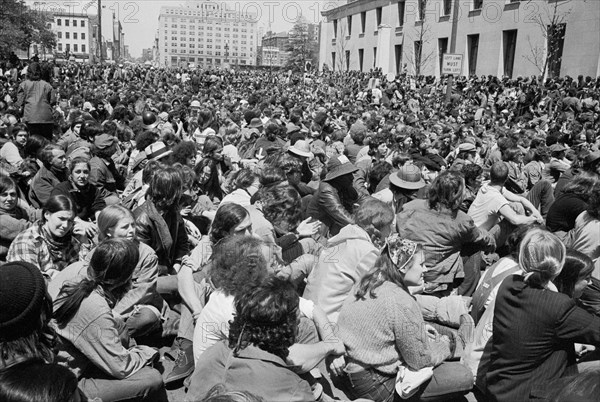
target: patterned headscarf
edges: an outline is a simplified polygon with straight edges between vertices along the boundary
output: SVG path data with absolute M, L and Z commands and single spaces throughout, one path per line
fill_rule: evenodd
M 418 244 L 416 242 L 406 239 L 401 238 L 397 233 L 390 235 L 386 240 L 386 246 L 388 254 L 393 263 L 401 273 L 405 273 L 407 264 L 411 261 L 418 248 Z M 405 255 L 407 257 L 403 264 L 399 266 Z

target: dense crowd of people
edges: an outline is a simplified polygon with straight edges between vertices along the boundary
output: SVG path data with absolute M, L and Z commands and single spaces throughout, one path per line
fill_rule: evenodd
M 480 401 L 591 401 L 600 399 L 600 244 L 600 78 L 457 78 L 448 92 L 445 79 L 350 72 L 297 73 L 250 70 L 188 71 L 139 66 L 35 63 L 0 65 L 0 401 L 168 401 L 167 387 L 185 387 L 186 401 L 303 401 L 368 400 L 453 401 L 471 392 Z M 173 360 L 172 369 L 162 370 L 164 358 Z

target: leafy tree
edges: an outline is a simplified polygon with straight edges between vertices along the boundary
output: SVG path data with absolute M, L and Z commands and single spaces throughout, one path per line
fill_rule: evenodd
M 56 38 L 54 33 L 50 30 L 49 25 L 51 18 L 50 14 L 39 12 L 28 7 L 23 0 L 2 0 L 0 3 L 0 58 L 5 58 L 12 52 L 21 49 L 28 49 L 31 44 L 37 43 L 46 48 L 52 48 L 56 46 Z
M 309 38 L 308 25 L 307 21 L 302 17 L 294 26 L 290 32 L 289 43 L 287 51 L 290 52 L 286 67 L 287 68 L 298 71 L 304 71 L 306 62 L 310 62 L 312 66 L 317 66 L 319 49 L 318 48 L 318 43 L 311 38 Z

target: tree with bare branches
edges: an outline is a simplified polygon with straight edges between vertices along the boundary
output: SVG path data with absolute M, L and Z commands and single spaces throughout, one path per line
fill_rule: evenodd
M 337 55 L 335 63 L 336 63 L 338 71 L 346 71 L 350 68 L 346 64 L 346 51 L 348 46 L 348 42 L 346 38 L 346 30 L 345 26 L 341 23 L 339 34 L 336 38 L 336 47 L 335 47 Z
M 414 43 L 414 47 L 412 55 L 409 51 L 406 58 L 408 62 L 413 68 L 415 76 L 421 75 L 421 73 L 429 64 L 435 56 L 435 52 L 433 48 L 429 49 L 425 45 L 431 42 L 431 29 L 426 19 L 427 13 L 426 14 L 427 0 L 419 0 L 419 17 L 417 34 L 414 37 L 407 33 L 407 38 Z
M 566 22 L 572 10 L 569 4 L 573 0 L 557 0 L 550 2 L 542 2 L 534 0 L 529 0 L 526 6 L 535 7 L 540 7 L 539 12 L 534 12 L 532 18 L 539 28 L 543 39 L 542 43 L 532 43 L 531 37 L 527 38 L 529 46 L 529 54 L 523 55 L 523 57 L 537 68 L 540 73 L 540 77 L 544 78 L 548 74 L 551 78 L 560 75 L 560 68 L 562 60 L 562 52 L 566 28 Z M 580 1 L 588 1 L 586 0 L 577 0 Z

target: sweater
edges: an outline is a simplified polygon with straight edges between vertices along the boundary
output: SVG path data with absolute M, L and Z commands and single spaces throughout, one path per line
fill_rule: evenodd
M 420 308 L 414 298 L 405 291 L 393 283 L 386 281 L 374 291 L 376 297 L 371 297 L 368 293 L 363 299 L 357 300 L 353 292 L 345 301 L 338 318 L 339 337 L 344 343 L 349 362 L 355 363 L 364 368 L 371 368 L 388 375 L 395 375 L 403 362 L 414 370 L 432 366 L 434 361 L 439 361 L 450 355 L 450 348 L 447 342 L 429 342 Z

